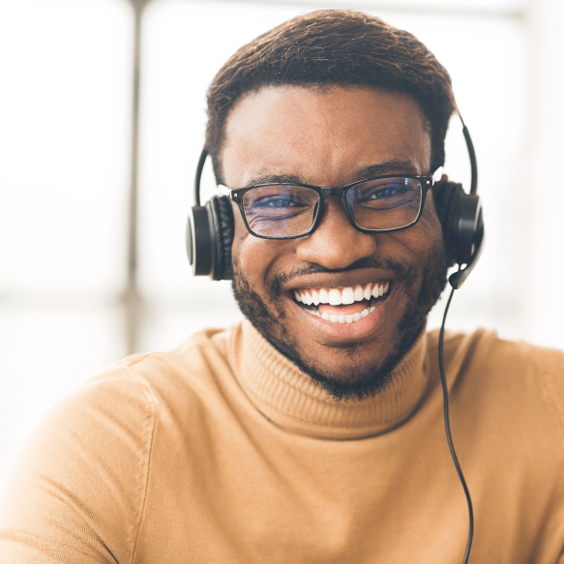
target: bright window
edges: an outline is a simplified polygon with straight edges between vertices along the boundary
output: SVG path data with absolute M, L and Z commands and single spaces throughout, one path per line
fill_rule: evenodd
M 133 33 L 131 5 L 121 0 L 3 0 L 0 4 L 0 150 L 0 188 L 2 199 L 0 210 L 0 428 L 1 453 L 0 484 L 18 447 L 46 409 L 84 380 L 126 352 L 120 299 L 127 271 L 126 245 L 131 125 L 131 90 Z

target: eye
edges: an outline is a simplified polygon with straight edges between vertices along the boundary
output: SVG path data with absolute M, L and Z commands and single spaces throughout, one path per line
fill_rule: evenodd
M 303 210 L 309 210 L 316 202 L 318 197 L 316 192 L 303 187 L 287 185 L 278 185 L 274 186 L 265 186 L 253 188 L 245 193 L 243 200 L 247 216 L 251 216 L 276 219 L 302 213 Z
M 390 209 L 410 204 L 419 202 L 421 194 L 421 185 L 417 180 L 406 177 L 399 177 L 397 178 L 379 179 L 360 184 L 356 188 L 354 192 L 354 198 L 356 205 L 383 210 Z
M 382 188 L 377 190 L 369 191 L 364 195 L 365 199 L 384 199 L 389 198 L 400 197 L 413 190 L 409 187 L 401 185 L 390 185 L 385 188 Z
M 294 196 L 292 196 L 289 194 L 282 194 L 274 196 L 265 196 L 257 199 L 250 204 L 254 207 L 265 208 L 284 209 L 282 208 L 294 207 L 302 205 L 307 205 Z

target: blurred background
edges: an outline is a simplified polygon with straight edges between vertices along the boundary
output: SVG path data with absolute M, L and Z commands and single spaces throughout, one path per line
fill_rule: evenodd
M 227 326 L 241 317 L 231 297 L 230 284 L 191 278 L 184 247 L 185 222 L 192 199 L 193 172 L 203 143 L 206 87 L 219 67 L 239 46 L 293 15 L 321 8 L 352 8 L 372 13 L 418 36 L 450 71 L 459 107 L 475 141 L 480 173 L 479 191 L 485 210 L 487 241 L 480 264 L 454 299 L 447 327 L 469 331 L 480 326 L 497 330 L 503 338 L 524 339 L 540 345 L 564 348 L 564 298 L 561 288 L 564 271 L 564 189 L 559 164 L 564 158 L 564 33 L 564 2 L 557 0 L 393 0 L 374 1 L 222 0 L 0 0 L 0 487 L 23 442 L 46 410 L 85 380 L 129 353 L 173 347 L 204 326 Z M 468 185 L 469 167 L 459 123 L 453 121 L 448 139 L 446 173 Z M 432 311 L 430 326 L 439 326 L 444 302 Z M 211 170 L 204 171 L 206 191 L 214 190 Z

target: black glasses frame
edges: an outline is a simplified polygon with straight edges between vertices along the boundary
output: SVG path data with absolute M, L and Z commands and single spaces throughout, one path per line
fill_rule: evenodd
M 322 216 L 321 211 L 324 206 L 325 198 L 329 196 L 340 196 L 347 216 L 352 225 L 362 233 L 378 233 L 398 231 L 410 227 L 419 221 L 424 207 L 427 193 L 433 185 L 433 176 L 403 175 L 391 174 L 360 180 L 340 187 L 328 188 L 323 188 L 311 185 L 294 183 L 265 183 L 232 190 L 229 193 L 229 198 L 237 204 L 246 227 L 251 234 L 259 238 L 279 240 L 300 238 L 311 234 L 317 227 Z M 249 226 L 244 208 L 243 197 L 246 192 L 254 189 L 269 186 L 290 186 L 307 188 L 316 192 L 319 196 L 319 204 L 316 209 L 311 228 L 306 232 L 296 235 L 282 237 L 257 234 Z M 348 190 L 360 184 L 374 180 L 386 179 L 389 178 L 408 178 L 417 180 L 421 185 L 422 192 L 421 201 L 418 213 L 415 219 L 407 225 L 395 228 L 375 229 L 365 228 L 358 225 L 355 220 L 346 198 Z

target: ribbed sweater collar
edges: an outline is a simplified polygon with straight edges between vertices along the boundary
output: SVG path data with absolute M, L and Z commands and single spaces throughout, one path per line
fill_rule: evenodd
M 237 377 L 250 400 L 264 416 L 279 426 L 293 432 L 331 439 L 350 439 L 367 437 L 384 433 L 403 423 L 415 410 L 423 397 L 429 381 L 429 372 L 426 360 L 426 331 L 422 334 L 394 371 L 392 381 L 385 390 L 374 397 L 361 400 L 346 400 L 337 402 L 290 361 L 273 347 L 245 320 L 242 326 L 242 340 L 236 344 L 237 358 Z

